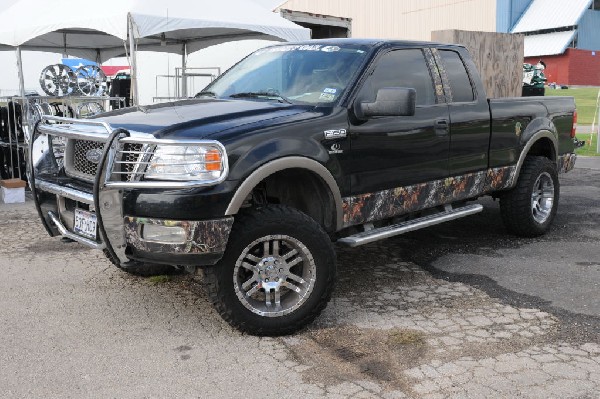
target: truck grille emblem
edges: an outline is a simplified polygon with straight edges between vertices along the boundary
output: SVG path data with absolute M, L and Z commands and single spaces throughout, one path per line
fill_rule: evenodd
M 98 164 L 103 154 L 102 150 L 94 148 L 89 150 L 85 153 L 85 158 L 90 162 L 96 164 Z

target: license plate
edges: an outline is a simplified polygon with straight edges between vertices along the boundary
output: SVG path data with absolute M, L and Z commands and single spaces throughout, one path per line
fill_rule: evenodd
M 93 213 L 79 209 L 75 209 L 74 232 L 80 235 L 91 239 L 96 240 L 97 232 L 97 222 L 96 215 Z

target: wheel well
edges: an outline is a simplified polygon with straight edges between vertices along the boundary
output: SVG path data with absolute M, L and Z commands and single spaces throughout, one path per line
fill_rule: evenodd
M 335 201 L 330 189 L 320 176 L 305 169 L 294 168 L 280 171 L 273 174 L 264 179 L 254 188 L 246 206 L 258 206 L 269 203 L 286 205 L 295 208 L 308 215 L 318 223 L 328 232 L 334 232 L 336 228 L 336 222 Z
M 556 157 L 554 145 L 550 139 L 546 138 L 541 138 L 534 143 L 527 154 L 529 156 L 544 156 L 552 161 L 556 161 Z

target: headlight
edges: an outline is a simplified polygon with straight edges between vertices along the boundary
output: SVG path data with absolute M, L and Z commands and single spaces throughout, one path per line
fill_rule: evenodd
M 215 145 L 203 144 L 201 145 L 178 146 L 172 145 L 157 145 L 149 165 L 145 174 L 145 179 L 171 180 L 184 181 L 215 181 L 221 179 L 226 172 L 226 155 L 221 147 Z

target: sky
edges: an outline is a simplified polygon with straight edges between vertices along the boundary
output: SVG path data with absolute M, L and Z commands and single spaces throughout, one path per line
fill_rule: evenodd
M 172 79 L 157 77 L 157 75 L 173 75 L 176 67 L 181 67 L 181 55 L 141 52 L 138 55 L 138 70 L 140 97 L 140 104 L 151 104 L 155 96 L 162 97 L 174 92 L 174 83 Z M 242 58 L 251 52 L 272 43 L 268 41 L 249 40 L 247 41 L 226 43 L 199 51 L 188 56 L 188 67 L 220 67 L 223 72 Z M 48 65 L 60 63 L 62 58 L 60 54 L 36 52 L 22 52 L 25 83 L 26 90 L 34 90 L 43 95 L 39 82 L 40 72 Z M 11 51 L 2 51 L 0 55 L 0 96 L 13 95 L 18 94 L 18 77 L 15 52 Z M 209 78 L 199 78 L 191 83 L 190 94 L 199 91 L 209 82 Z M 257 3 L 271 10 L 281 4 L 284 0 L 253 0 Z M 126 59 L 121 58 L 107 61 L 104 65 L 127 65 Z M 0 0 L 0 12 L 9 7 L 18 0 Z

